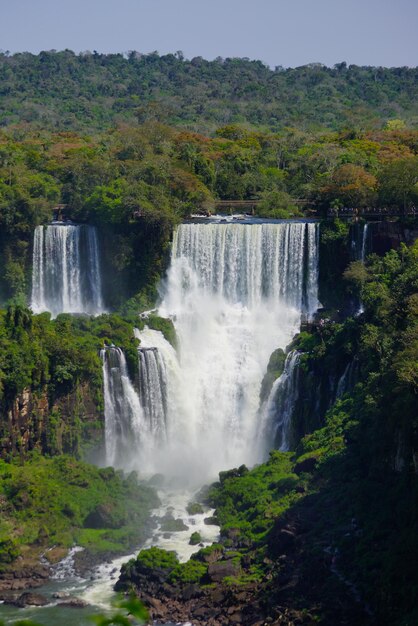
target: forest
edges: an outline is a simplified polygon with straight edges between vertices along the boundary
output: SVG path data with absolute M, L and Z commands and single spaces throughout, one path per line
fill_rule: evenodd
M 276 132 L 288 126 L 306 130 L 358 128 L 380 128 L 383 120 L 402 118 L 411 128 L 417 125 L 417 69 L 407 67 L 393 68 L 358 66 L 339 63 L 332 68 L 316 63 L 294 68 L 270 68 L 260 61 L 236 58 L 218 58 L 210 62 L 199 56 L 187 61 L 181 52 L 161 56 L 156 52 L 146 55 L 133 51 L 127 54 L 101 54 L 95 51 L 76 54 L 70 50 L 58 51 L 44 51 L 37 55 L 23 52 L 11 55 L 4 51 L 0 57 L 0 124 L 7 125 L 24 121 L 41 128 L 98 130 L 123 122 L 133 123 L 153 120 L 186 127 L 190 130 L 212 132 L 218 127 L 237 123 Z
M 21 125 L 0 132 L 0 255 L 4 269 L 0 282 L 0 299 L 20 298 L 20 303 L 25 301 L 29 287 L 30 244 L 34 227 L 51 220 L 55 204 L 66 204 L 65 214 L 72 219 L 97 224 L 103 231 L 110 230 L 118 243 L 112 263 L 119 275 L 109 287 L 114 308 L 138 292 L 138 267 L 144 288 L 154 285 L 163 267 L 161 252 L 175 224 L 194 213 L 216 212 L 216 200 L 257 200 L 255 212 L 265 217 L 283 218 L 307 214 L 326 216 L 330 210 L 376 208 L 380 210 L 394 210 L 407 215 L 418 200 L 418 132 L 387 123 L 385 128 L 373 131 L 348 131 L 311 133 L 293 128 L 275 134 L 249 130 L 241 126 L 231 125 L 218 128 L 213 136 L 206 136 L 151 121 L 132 127 L 125 125 L 94 136 L 69 132 L 38 131 Z M 148 254 L 137 258 L 135 248 L 148 248 Z

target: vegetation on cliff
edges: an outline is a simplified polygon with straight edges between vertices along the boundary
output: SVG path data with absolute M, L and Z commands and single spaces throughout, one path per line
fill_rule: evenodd
M 85 316 L 77 317 L 63 313 L 52 321 L 49 313 L 34 315 L 27 309 L 18 305 L 10 305 L 6 311 L 0 311 L 0 410 L 3 417 L 0 424 L 1 444 L 4 457 L 18 453 L 24 455 L 26 451 L 35 448 L 47 454 L 55 454 L 64 452 L 80 455 L 87 439 L 94 440 L 95 431 L 102 429 L 103 403 L 102 363 L 99 354 L 104 345 L 114 344 L 123 348 L 133 380 L 138 368 L 137 340 L 133 334 L 133 323 L 117 315 L 105 314 L 95 318 Z M 26 403 L 26 421 L 21 419 L 14 408 L 17 397 L 22 405 Z M 96 446 L 101 438 L 100 434 L 96 438 Z
M 333 371 L 343 371 L 348 363 L 354 363 L 355 372 L 350 384 L 326 413 L 321 424 L 307 422 L 295 452 L 272 452 L 267 462 L 251 470 L 244 467 L 220 473 L 220 480 L 212 486 L 206 496 L 206 503 L 216 508 L 216 516 L 220 523 L 221 545 L 199 550 L 187 564 L 179 564 L 162 551 L 140 553 L 137 563 L 131 562 L 123 569 L 120 586 L 125 589 L 139 582 L 145 561 L 150 571 L 167 563 L 165 581 L 177 588 L 192 582 L 204 589 L 215 582 L 251 590 L 253 604 L 260 603 L 260 612 L 271 616 L 278 607 L 289 606 L 305 613 L 306 620 L 314 619 L 323 623 L 359 623 L 412 624 L 417 620 L 416 605 L 418 543 L 416 538 L 418 490 L 416 459 L 417 452 L 418 330 L 418 246 L 417 242 L 410 248 L 403 246 L 381 258 L 372 256 L 361 274 L 356 263 L 346 272 L 347 278 L 361 288 L 361 296 L 366 306 L 364 314 L 340 323 L 328 322 L 298 336 L 293 346 L 302 352 L 301 369 L 313 372 L 316 392 Z M 218 562 L 219 578 L 210 562 Z
M 2 506 L 0 552 L 0 568 L 12 563 L 21 553 L 24 557 L 34 553 L 42 553 L 53 547 L 69 548 L 76 544 L 92 552 L 119 553 L 144 540 L 149 530 L 149 513 L 159 502 L 152 488 L 139 484 L 135 473 L 125 477 L 111 468 L 97 468 L 64 455 L 52 459 L 33 454 L 23 463 L 0 461 L 0 491 Z M 51 554 L 51 560 L 57 551 L 63 557 L 65 551 L 54 550 Z

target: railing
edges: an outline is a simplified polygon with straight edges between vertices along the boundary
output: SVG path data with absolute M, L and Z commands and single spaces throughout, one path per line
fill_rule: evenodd
M 418 209 L 411 207 L 404 210 L 393 208 L 349 208 L 345 207 L 339 209 L 331 208 L 327 210 L 327 217 L 391 217 L 414 216 L 418 216 Z

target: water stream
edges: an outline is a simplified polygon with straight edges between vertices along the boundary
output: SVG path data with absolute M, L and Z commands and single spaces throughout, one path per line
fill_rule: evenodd
M 129 471 L 136 468 L 142 476 L 164 475 L 161 510 L 154 512 L 159 519 L 168 513 L 183 520 L 189 529 L 168 535 L 157 528 L 147 544 L 175 550 L 183 561 L 197 548 L 188 544 L 191 532 L 200 531 L 206 545 L 217 539 L 218 527 L 204 525 L 203 519 L 211 512 L 196 516 L 189 516 L 185 508 L 198 487 L 216 478 L 219 471 L 245 463 L 250 465 L 261 460 L 276 443 L 282 450 L 288 447 L 291 407 L 294 399 L 298 352 L 288 354 L 283 375 L 274 385 L 266 406 L 259 406 L 261 384 L 271 353 L 277 348 L 285 348 L 299 328 L 302 318 L 311 318 L 318 306 L 318 246 L 319 224 L 312 222 L 237 223 L 227 222 L 181 224 L 174 234 L 170 267 L 162 288 L 158 315 L 173 320 L 178 340 L 178 351 L 174 349 L 160 331 L 145 328 L 134 331 L 140 342 L 138 353 L 139 376 L 137 381 L 130 380 L 124 354 L 118 347 L 102 350 L 105 408 L 106 463 Z M 83 295 L 81 257 L 76 257 L 77 241 L 82 233 L 69 226 L 48 226 L 35 233 L 33 307 L 38 310 L 48 309 L 55 314 L 63 310 L 98 309 L 102 306 L 99 287 L 89 300 Z M 49 585 L 74 589 L 74 593 L 98 608 L 108 608 L 117 569 L 127 556 L 96 569 L 92 581 L 67 580 L 55 581 Z M 84 626 L 87 612 L 61 609 L 58 620 L 61 625 L 79 624 Z M 24 617 L 34 615 L 46 624 L 56 624 L 57 609 L 27 609 Z M 56 261 L 67 278 L 58 280 L 52 267 Z M 98 256 L 94 253 L 91 257 L 92 273 L 98 273 Z M 77 282 L 77 299 L 69 301 Z M 68 610 L 74 621 L 67 621 Z M 97 250 L 97 242 L 88 249 Z M 0 615 L 7 618 L 7 610 Z
M 98 237 L 95 227 L 87 225 L 81 225 L 57 222 L 46 226 L 37 226 L 34 234 L 31 307 L 35 314 L 45 311 L 50 311 L 54 317 L 61 312 L 98 314 L 104 311 L 102 295 L 102 283 Z

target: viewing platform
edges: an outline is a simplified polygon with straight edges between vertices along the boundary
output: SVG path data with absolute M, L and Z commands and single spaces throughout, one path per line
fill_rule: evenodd
M 375 218 L 390 217 L 405 217 L 407 216 L 414 217 L 418 216 L 418 209 L 411 207 L 403 211 L 395 208 L 349 208 L 345 207 L 340 209 L 330 208 L 327 212 L 327 217 Z

